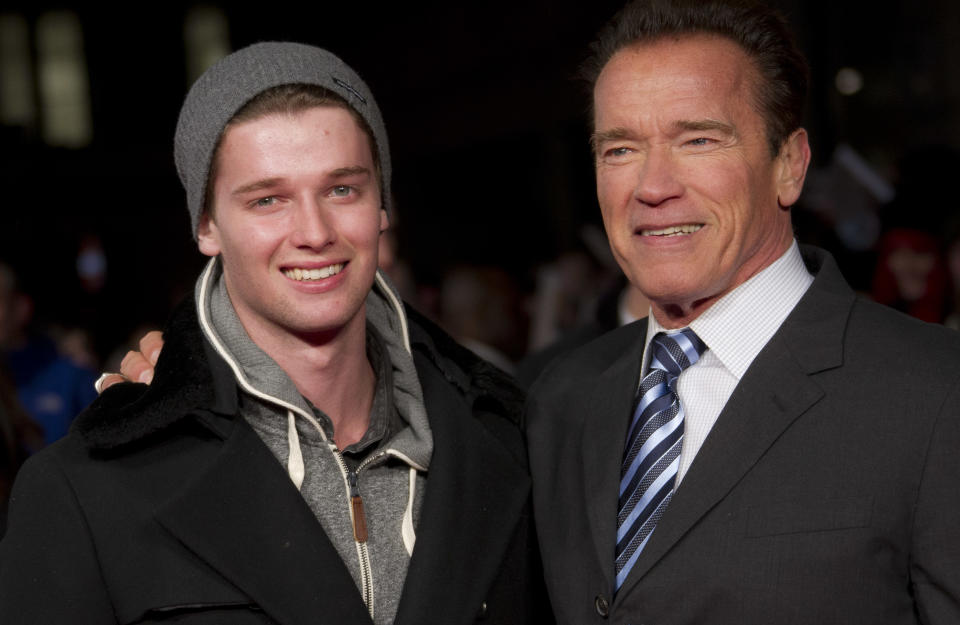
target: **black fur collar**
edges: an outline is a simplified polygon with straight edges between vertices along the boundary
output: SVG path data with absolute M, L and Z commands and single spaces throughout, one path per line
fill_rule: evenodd
M 200 329 L 192 296 L 185 299 L 174 312 L 164 331 L 165 344 L 156 368 L 154 379 L 150 386 L 137 383 L 118 384 L 108 389 L 73 421 L 72 432 L 82 438 L 90 449 L 107 449 L 119 447 L 160 432 L 187 415 L 200 411 L 235 412 L 236 405 L 235 392 L 215 383 L 215 378 L 222 378 L 222 369 L 228 368 L 225 363 L 206 348 L 207 343 Z

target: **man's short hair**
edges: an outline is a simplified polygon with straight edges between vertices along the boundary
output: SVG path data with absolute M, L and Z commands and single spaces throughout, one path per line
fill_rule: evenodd
M 276 114 L 294 115 L 313 108 L 322 107 L 342 108 L 349 113 L 366 136 L 373 159 L 375 172 L 378 181 L 381 177 L 381 165 L 375 136 L 367 121 L 343 98 L 334 92 L 321 86 L 301 83 L 295 83 L 275 86 L 262 91 L 242 106 L 228 121 L 215 146 L 206 188 L 202 214 L 212 214 L 214 203 L 213 190 L 219 167 L 219 157 L 223 138 L 232 126 Z
M 755 0 L 632 0 L 601 31 L 591 48 L 592 54 L 583 67 L 583 74 L 593 87 L 606 63 L 620 50 L 632 45 L 653 42 L 662 38 L 700 34 L 717 35 L 733 41 L 753 60 L 761 78 L 755 93 L 756 103 L 765 120 L 768 141 L 773 155 L 778 154 L 782 145 L 794 130 L 801 126 L 807 93 L 809 72 L 807 63 L 797 47 L 784 18 L 774 10 Z

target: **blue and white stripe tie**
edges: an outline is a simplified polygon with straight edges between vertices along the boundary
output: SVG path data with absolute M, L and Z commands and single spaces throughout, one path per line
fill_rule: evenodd
M 684 413 L 676 391 L 677 381 L 683 370 L 697 362 L 707 347 L 689 327 L 675 332 L 657 334 L 650 343 L 651 356 L 649 370 L 642 380 L 637 395 L 637 403 L 626 439 L 619 492 L 615 590 L 619 590 L 671 499 L 679 466 L 684 427 Z

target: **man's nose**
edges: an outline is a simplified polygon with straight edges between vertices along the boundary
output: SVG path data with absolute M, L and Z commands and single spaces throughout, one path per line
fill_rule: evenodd
M 329 215 L 321 203 L 311 198 L 303 201 L 295 209 L 294 226 L 290 241 L 297 247 L 306 247 L 316 249 L 322 248 L 334 242 L 336 238 L 336 232 Z
M 654 146 L 647 153 L 639 170 L 637 182 L 634 193 L 636 199 L 647 205 L 656 206 L 683 193 L 683 187 L 678 178 L 678 163 L 669 146 Z

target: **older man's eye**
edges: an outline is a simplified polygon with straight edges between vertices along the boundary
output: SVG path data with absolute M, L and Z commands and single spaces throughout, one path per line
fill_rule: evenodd
M 277 202 L 277 198 L 274 196 L 267 196 L 269 197 L 260 198 L 254 202 L 255 206 L 260 207 L 268 207 L 273 205 Z
M 335 197 L 346 197 L 350 195 L 353 191 L 352 187 L 345 185 L 339 185 L 332 188 L 331 194 Z

